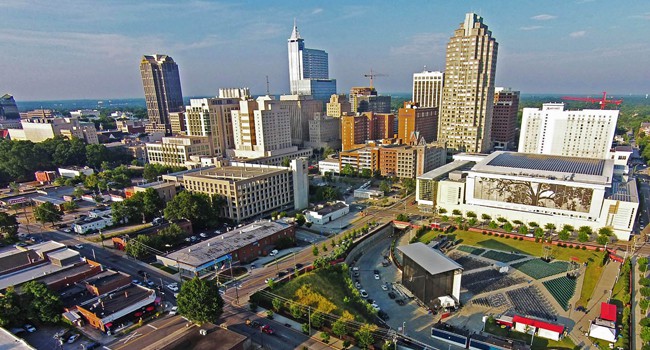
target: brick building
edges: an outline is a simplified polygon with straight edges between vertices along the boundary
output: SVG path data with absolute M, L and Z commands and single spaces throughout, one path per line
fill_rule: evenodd
M 511 90 L 510 88 L 495 87 L 493 114 L 492 125 L 492 129 L 491 133 L 493 145 L 497 150 L 505 150 L 514 149 L 516 145 L 515 141 L 516 135 L 518 109 L 520 92 Z

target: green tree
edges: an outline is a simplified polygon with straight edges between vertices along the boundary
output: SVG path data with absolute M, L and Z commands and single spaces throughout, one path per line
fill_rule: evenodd
M 396 218 L 397 221 L 405 222 L 409 222 L 409 216 L 407 214 L 401 213 L 397 215 Z
M 313 328 L 320 329 L 323 325 L 323 314 L 319 312 L 314 312 L 311 316 L 311 325 Z
M 351 176 L 355 176 L 356 175 L 356 171 L 350 164 L 346 164 L 340 171 L 341 175 Z
M 608 237 L 612 236 L 614 233 L 611 227 L 603 227 L 599 229 L 598 232 L 599 235 L 604 235 Z
M 84 189 L 81 187 L 75 187 L 75 189 L 73 191 L 73 196 L 78 199 L 80 199 L 85 193 Z
M 142 208 L 143 212 L 148 220 L 150 220 L 157 216 L 165 206 L 164 200 L 161 198 L 156 190 L 152 188 L 147 188 L 142 196 Z
M 381 180 L 380 187 L 379 185 L 380 190 L 384 192 L 384 195 L 387 195 L 391 190 L 391 185 L 389 181 L 383 180 L 382 182 Z
M 579 231 L 578 236 L 578 241 L 581 242 L 588 242 L 590 237 L 588 233 L 581 231 Z
M 547 223 L 544 227 L 547 231 L 551 232 L 555 230 L 556 228 L 556 226 L 555 225 L 551 223 Z
M 336 151 L 330 147 L 328 146 L 327 148 L 326 146 L 322 154 L 323 158 L 327 158 L 331 155 L 336 153 Z
M 25 315 L 21 309 L 20 297 L 15 291 L 13 286 L 9 286 L 5 291 L 3 297 L 0 298 L 0 327 L 6 327 L 12 324 L 22 324 L 23 320 L 25 319 Z
M 401 181 L 402 186 L 407 194 L 413 193 L 415 191 L 416 187 L 416 183 L 415 179 L 411 178 L 403 178 Z
M 563 224 L 563 229 L 567 229 L 566 230 L 571 232 L 575 231 L 575 228 L 571 225 L 565 224 L 564 226 Z
M 5 212 L 0 212 L 0 232 L 7 238 L 14 238 L 17 234 L 19 225 L 15 215 L 12 215 Z
M 293 318 L 295 319 L 299 319 L 302 315 L 302 309 L 298 304 L 294 303 L 290 305 L 290 312 Z
M 641 339 L 645 342 L 650 342 L 650 327 L 642 327 L 641 330 L 640 335 Z
M 209 226 L 214 222 L 217 217 L 214 212 L 214 208 L 208 195 L 201 193 L 192 193 L 188 191 L 182 191 L 169 201 L 164 211 L 165 218 L 169 220 L 174 220 L 185 219 L 190 220 L 195 228 L 204 228 Z
M 142 175 L 144 179 L 149 182 L 156 181 L 158 177 L 164 174 L 176 172 L 186 170 L 186 167 L 180 167 L 168 166 L 157 164 L 145 164 Z
M 524 235 L 528 234 L 528 228 L 527 226 L 522 224 L 518 228 L 518 233 Z
M 468 211 L 466 214 L 467 217 L 470 218 L 477 218 L 477 214 L 476 213 L 472 211 Z
M 506 218 L 502 217 L 498 217 L 497 220 L 500 223 L 505 223 L 509 221 Z
M 102 162 L 108 160 L 106 159 L 111 159 L 108 149 L 104 145 L 98 144 L 90 144 L 86 146 L 86 157 L 88 166 L 96 169 L 100 169 Z
M 73 201 L 68 201 L 64 203 L 63 202 L 62 208 L 63 206 L 63 210 L 67 212 L 71 212 L 79 208 L 79 206 L 77 202 Z
M 512 223 L 519 226 L 520 225 L 521 225 L 524 223 L 520 220 L 513 220 Z
M 143 258 L 150 254 L 146 246 L 150 239 L 147 235 L 138 235 L 137 237 L 128 241 L 127 242 L 125 249 L 126 254 L 137 259 Z
M 439 208 L 438 211 L 439 214 L 443 214 L 447 213 L 447 210 L 444 208 Z
M 453 209 L 452 211 L 452 215 L 457 216 L 462 216 L 462 212 L 458 209 Z
M 341 338 L 348 333 L 346 322 L 341 318 L 337 319 L 332 325 L 332 332 L 339 338 Z
M 184 283 L 182 286 L 177 299 L 179 313 L 183 315 L 192 321 L 199 324 L 208 323 L 216 323 L 221 315 L 223 310 L 223 301 L 219 293 L 215 281 L 206 279 L 201 279 L 196 277 Z
M 560 239 L 565 241 L 569 239 L 570 237 L 570 232 L 564 229 L 559 232 L 558 231 L 558 236 Z
M 539 227 L 539 224 L 536 222 L 529 222 L 528 226 L 536 228 L 537 227 Z
M 490 215 L 486 214 L 482 214 L 481 217 L 481 219 L 487 222 L 491 220 L 493 218 Z
M 374 339 L 373 332 L 376 327 L 374 327 L 368 324 L 363 324 L 357 332 L 355 332 L 355 336 L 357 339 L 357 345 L 363 349 L 367 349 L 369 347 L 374 343 Z
M 488 225 L 488 226 L 490 229 L 494 229 L 498 228 L 498 224 L 494 221 L 490 221 Z
M 272 305 L 275 312 L 279 312 L 282 308 L 283 302 L 277 297 L 272 300 Z
M 596 242 L 601 245 L 604 245 L 608 243 L 609 241 L 609 237 L 606 235 L 598 235 Z
M 536 238 L 542 238 L 544 235 L 544 230 L 540 227 L 536 227 L 534 231 L 534 234 Z
M 371 178 L 372 176 L 372 171 L 368 168 L 363 168 L 361 172 L 361 177 L 367 178 Z
M 288 157 L 285 157 L 282 161 L 282 163 L 281 163 L 283 167 L 290 167 L 291 161 Z
M 54 224 L 56 222 L 61 221 L 63 214 L 58 207 L 53 204 L 49 202 L 45 202 L 40 205 L 34 208 L 34 213 L 35 219 L 43 224 L 48 223 Z
M 25 283 L 22 288 L 24 301 L 24 305 L 26 305 L 28 318 L 33 320 L 37 320 L 44 323 L 56 323 L 60 320 L 60 316 L 63 309 L 62 303 L 58 295 L 47 288 L 44 283 L 33 281 Z
M 511 232 L 513 230 L 513 226 L 510 222 L 506 222 L 503 226 L 503 229 L 507 232 Z
M 299 213 L 295 215 L 295 219 L 296 223 L 300 226 L 302 226 L 306 221 L 305 216 Z
M 319 254 L 319 250 L 317 246 L 315 245 L 313 245 L 312 252 L 314 256 L 318 256 Z

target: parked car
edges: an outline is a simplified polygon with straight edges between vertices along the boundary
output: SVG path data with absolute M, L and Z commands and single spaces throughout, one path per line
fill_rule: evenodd
M 390 299 L 394 299 L 396 298 L 396 294 L 393 292 L 389 292 L 388 295 Z
M 79 334 L 74 334 L 70 336 L 67 342 L 67 343 L 71 344 L 75 342 L 80 336 Z
M 207 233 L 201 233 L 198 235 L 202 238 L 206 238 L 208 237 Z
M 89 350 L 98 348 L 102 345 L 100 343 L 94 342 L 92 343 L 86 344 L 82 344 L 82 349 L 85 350 Z
M 385 311 L 381 310 L 379 311 L 378 312 L 378 317 L 384 321 L 388 321 L 389 320 L 389 316 Z
M 171 283 L 173 284 L 168 284 L 167 287 L 169 289 L 173 292 L 177 292 L 179 289 L 177 284 L 175 283 Z
M 83 245 L 79 244 L 77 244 L 73 246 L 77 249 L 83 249 Z
M 170 315 L 176 315 L 178 311 L 178 307 L 177 306 L 173 306 L 170 311 L 169 314 Z
M 298 263 L 295 265 L 297 269 L 299 269 L 303 267 L 304 265 L 300 263 Z
M 264 325 L 260 328 L 262 332 L 271 335 L 275 334 L 274 333 L 273 329 L 268 325 Z
M 25 324 L 24 327 L 24 329 L 30 333 L 32 333 L 36 331 L 36 328 L 30 324 Z
M 379 274 L 375 274 L 374 277 L 375 280 L 379 280 L 380 279 L 380 275 Z
M 359 291 L 362 298 L 366 298 L 368 297 L 368 293 L 363 289 L 359 290 Z
M 387 285 L 383 285 L 381 286 L 382 290 L 387 291 L 388 291 L 388 286 Z
M 138 280 L 136 279 L 133 279 L 132 282 L 132 284 L 139 285 L 142 283 Z
M 269 253 L 269 256 L 274 256 L 278 254 L 278 250 L 275 249 L 273 250 Z

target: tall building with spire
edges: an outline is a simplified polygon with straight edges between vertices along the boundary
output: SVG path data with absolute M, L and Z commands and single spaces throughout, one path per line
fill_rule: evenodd
M 288 52 L 289 70 L 290 90 L 292 95 L 311 95 L 316 99 L 325 102 L 329 101 L 331 95 L 336 93 L 336 80 L 329 77 L 328 53 L 322 50 L 305 48 L 304 41 L 300 36 L 297 26 L 294 21 L 293 29 L 288 42 Z
M 167 133 L 171 133 L 171 123 L 169 117 L 169 113 L 174 112 L 180 112 L 184 111 L 184 107 L 178 66 L 170 56 L 156 54 L 154 55 L 144 55 L 141 61 L 140 68 L 145 95 L 146 102 L 149 121 L 164 125 Z
M 481 17 L 473 13 L 467 13 L 464 21 L 454 33 L 447 46 L 446 61 L 442 102 L 440 112 L 439 136 L 437 140 L 446 141 L 448 150 L 452 153 L 459 152 L 488 152 L 491 147 L 491 129 L 493 109 L 498 44 Z

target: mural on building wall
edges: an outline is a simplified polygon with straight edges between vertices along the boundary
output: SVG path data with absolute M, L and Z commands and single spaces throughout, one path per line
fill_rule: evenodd
M 526 205 L 582 212 L 589 212 L 591 202 L 593 194 L 593 189 L 569 186 L 565 185 L 533 182 L 522 180 L 500 179 L 477 177 L 475 182 L 474 191 L 474 197 L 478 199 L 505 202 Z

